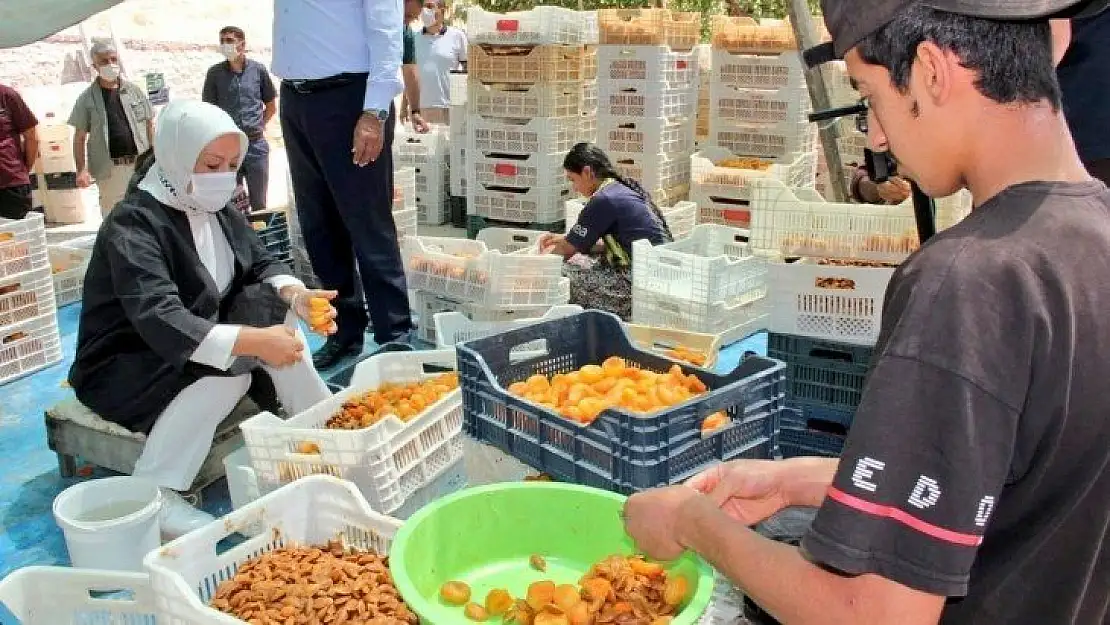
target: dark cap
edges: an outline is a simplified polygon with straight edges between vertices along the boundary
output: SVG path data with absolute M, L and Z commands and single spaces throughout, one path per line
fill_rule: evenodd
M 805 51 L 804 57 L 808 67 L 814 67 L 843 57 L 854 46 L 892 21 L 897 14 L 913 5 L 918 4 L 946 12 L 975 17 L 1003 20 L 1025 20 L 1059 18 L 1081 18 L 1097 14 L 1110 5 L 1110 0 L 876 0 L 869 2 L 854 0 L 822 0 L 822 11 L 832 40 Z

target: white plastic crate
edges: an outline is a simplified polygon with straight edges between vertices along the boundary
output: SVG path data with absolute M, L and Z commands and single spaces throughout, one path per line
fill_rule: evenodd
M 633 288 L 638 291 L 655 293 L 677 300 L 706 305 L 722 302 L 731 305 L 737 302 L 745 304 L 764 298 L 767 293 L 767 266 L 765 260 L 751 254 L 746 244 L 748 231 L 715 225 L 698 225 L 687 238 L 654 247 L 647 241 L 633 242 Z
M 468 186 L 467 199 L 468 214 L 496 220 L 520 224 L 557 222 L 562 219 L 564 202 L 572 196 L 569 182 L 562 182 L 553 186 L 522 189 L 509 189 L 504 187 L 479 184 L 475 183 Z
M 308 475 L 327 474 L 353 482 L 373 509 L 389 513 L 399 508 L 415 490 L 424 486 L 461 456 L 462 409 L 460 391 L 456 389 L 425 409 L 408 422 L 392 415 L 369 427 L 357 430 L 329 430 L 324 425 L 349 401 L 389 384 L 405 384 L 430 380 L 442 374 L 425 372 L 428 366 L 456 368 L 454 350 L 383 353 L 376 355 L 358 364 L 348 387 L 302 413 L 283 421 L 266 411 L 243 422 L 240 427 L 262 492 L 294 481 Z
M 799 51 L 784 52 L 776 55 L 746 54 L 737 54 L 715 48 L 712 52 L 712 72 L 715 83 L 735 88 L 752 89 L 806 89 L 804 64 Z
M 597 56 L 595 47 L 576 45 L 500 46 L 486 44 L 472 44 L 468 47 L 467 66 L 469 79 L 485 83 L 535 83 L 592 80 L 597 78 Z
M 109 571 L 48 566 L 30 566 L 13 571 L 0 582 L 0 601 L 21 625 L 155 625 L 157 610 L 149 576 L 145 573 Z
M 637 45 L 633 46 L 605 45 L 598 48 L 598 78 L 601 85 L 615 81 L 640 81 L 645 87 L 652 84 L 689 87 L 698 84 L 698 59 L 696 51 L 683 52 L 675 51 L 666 46 Z
M 577 135 L 580 117 L 549 118 L 535 118 L 524 120 L 497 119 L 471 115 L 468 121 L 468 153 L 473 155 L 498 153 L 517 154 L 548 153 L 568 152 L 577 141 Z
M 405 209 L 393 212 L 393 217 L 398 237 L 401 238 L 408 236 L 417 236 L 419 209 L 415 207 L 410 209 Z
M 857 103 L 861 97 L 858 91 L 852 87 L 848 71 L 844 61 L 836 61 L 822 65 L 827 87 L 829 91 L 830 103 L 833 107 L 844 106 L 850 106 Z
M 769 331 L 864 345 L 874 345 L 879 335 L 885 292 L 895 269 L 890 268 L 823 265 L 809 258 L 795 263 L 773 262 L 769 264 L 770 306 Z
M 548 254 L 526 253 L 522 251 L 507 254 L 489 250 L 485 243 L 472 240 L 418 236 L 403 240 L 401 247 L 409 288 L 442 296 L 450 299 L 498 307 L 545 306 L 566 303 L 569 296 L 569 281 L 561 276 L 562 258 Z
M 402 126 L 397 127 L 393 144 L 394 169 L 409 166 L 420 168 L 432 164 L 440 164 L 445 162 L 448 156 L 449 136 L 449 127 L 433 125 L 427 133 L 421 134 Z
M 418 338 L 426 343 L 438 345 L 442 343 L 439 326 L 433 321 L 441 314 L 456 313 L 475 323 L 488 324 L 499 323 L 503 324 L 515 320 L 539 317 L 553 308 L 568 306 L 565 302 L 569 301 L 569 280 L 564 293 L 559 298 L 563 304 L 535 306 L 526 306 L 499 308 L 457 300 L 422 291 L 414 291 L 411 300 L 414 304 L 416 316 L 419 321 L 417 332 Z M 455 342 L 450 342 L 447 347 L 453 347 Z
M 552 6 L 539 6 L 532 9 L 500 14 L 483 10 L 477 7 L 468 8 L 466 19 L 467 38 L 470 42 L 504 45 L 586 44 L 587 30 L 583 12 Z
M 0 218 L 0 277 L 10 276 L 48 267 L 49 263 L 45 235 L 44 218 L 42 214 L 33 212 L 21 220 L 11 220 Z
M 486 315 L 470 314 L 458 311 L 442 312 L 434 314 L 434 323 L 437 348 L 442 349 L 454 348 L 458 343 L 484 338 L 528 325 L 573 315 L 584 311 L 580 305 L 563 304 L 546 308 L 540 307 L 501 311 L 493 310 Z M 531 351 L 543 347 L 526 344 L 513 349 L 512 353 L 516 355 L 523 351 Z
M 52 269 L 46 268 L 6 277 L 0 279 L 0 332 L 4 332 L 9 326 L 36 318 L 42 315 L 53 314 L 56 308 Z M 82 254 L 75 250 L 73 254 Z
M 751 216 L 750 201 L 706 194 L 697 184 L 691 188 L 690 201 L 697 206 L 697 224 L 713 224 L 745 229 L 750 227 Z
M 812 187 L 815 178 L 818 158 L 815 152 L 804 153 L 783 159 L 767 158 L 756 158 L 771 165 L 762 170 L 724 166 L 731 161 L 750 160 L 736 157 L 733 153 L 718 147 L 708 147 L 691 156 L 691 195 L 695 191 L 708 198 L 728 198 L 739 200 L 751 200 L 751 182 L 763 179 L 772 179 L 781 181 L 790 188 Z
M 726 123 L 714 116 L 711 108 L 708 140 L 711 145 L 717 146 L 736 154 L 761 157 L 781 158 L 791 154 L 816 151 L 818 143 L 818 126 L 803 119 L 770 124 L 738 124 Z
M 675 241 L 688 237 L 696 225 L 698 205 L 688 201 L 680 201 L 670 207 L 664 206 L 658 206 Z M 570 231 L 577 222 L 580 215 L 585 206 L 586 200 L 581 198 L 576 198 L 566 201 L 565 206 L 566 233 Z
M 618 118 L 604 117 L 598 119 L 598 144 L 606 153 L 619 153 L 649 155 L 660 154 L 680 154 L 693 152 L 694 143 L 694 126 L 692 118 Z
M 710 91 L 710 114 L 711 126 L 715 118 L 717 126 L 723 127 L 736 124 L 777 124 L 785 122 L 803 122 L 808 124 L 808 115 L 812 109 L 808 93 L 805 87 L 773 90 L 762 90 L 734 88 L 717 83 L 712 85 Z
M 451 113 L 455 112 L 456 108 L 465 109 L 468 103 L 468 82 L 469 76 L 465 73 L 459 73 L 454 71 L 449 74 L 450 104 Z
M 63 357 L 57 323 L 57 315 L 53 308 L 53 297 L 50 295 L 51 311 L 38 317 L 3 328 L 0 332 L 0 384 L 4 384 L 22 376 L 61 362 Z
M 592 109 L 586 106 L 587 85 L 594 84 L 592 108 L 596 108 L 596 81 L 547 82 L 531 84 L 484 84 L 473 80 L 469 82 L 468 113 L 485 117 L 526 119 L 544 117 L 573 117 Z
M 581 82 L 582 97 L 581 114 L 584 115 L 596 114 L 599 106 L 599 88 L 598 82 L 596 79 Z
M 338 538 L 348 548 L 386 554 L 401 522 L 374 511 L 353 484 L 327 475 L 318 475 L 304 478 L 281 488 L 220 519 L 165 545 L 147 556 L 143 562 L 150 574 L 158 610 L 158 625 L 192 625 L 198 623 L 214 623 L 224 625 L 245 625 L 243 621 L 208 606 L 220 583 L 231 578 L 240 566 L 264 553 L 283 547 L 300 546 L 320 546 Z M 265 529 L 257 535 L 225 551 L 216 547 L 220 542 L 238 531 L 259 524 Z
M 48 250 L 51 266 L 54 295 L 57 307 L 60 308 L 82 300 L 84 278 L 91 255 L 91 251 L 57 246 L 50 246 Z M 0 311 L 4 309 L 4 301 L 0 298 Z M 0 312 L 0 320 L 5 316 Z
M 604 46 L 655 45 L 669 46 L 677 50 L 693 50 L 700 39 L 701 13 L 673 11 L 661 8 L 624 8 L 622 9 L 601 9 L 598 13 L 600 35 L 599 40 Z
M 465 197 L 466 193 L 467 177 L 467 163 L 465 145 L 465 140 L 458 145 L 453 144 L 450 155 L 450 160 L 449 185 L 450 195 L 456 197 Z
M 419 202 L 417 207 L 418 219 L 418 224 L 435 226 L 444 224 L 449 221 L 449 211 L 448 198 L 445 194 L 433 200 Z
M 608 152 L 610 159 L 621 174 L 637 181 L 646 189 L 662 189 L 690 183 L 691 179 L 691 165 L 690 158 L 685 154 L 625 154 L 614 152 Z
M 911 199 L 898 206 L 827 203 L 814 189 L 788 189 L 780 182 L 772 180 L 759 180 L 752 185 L 752 222 L 750 243 L 753 250 L 789 256 L 809 256 L 831 258 L 850 258 L 898 264 L 920 247 Z M 954 196 L 937 201 L 936 223 L 939 232 L 964 218 L 971 210 L 970 195 L 964 191 Z
M 577 133 L 578 141 L 592 143 L 597 143 L 598 139 L 598 118 L 596 114 L 584 114 L 580 119 L 579 133 Z
M 467 179 L 478 185 L 501 187 L 512 187 L 516 189 L 538 187 L 564 187 L 567 183 L 566 173 L 562 166 L 566 152 L 546 153 L 538 152 L 518 155 L 501 154 L 490 156 L 480 153 L 474 153 L 467 166 Z
M 494 250 L 505 254 L 526 251 L 530 253 L 535 253 L 539 251 L 539 241 L 548 232 L 535 230 L 495 227 L 488 227 L 477 233 L 475 240 L 484 244 L 490 250 Z
M 613 117 L 658 118 L 679 118 L 692 116 L 696 113 L 697 89 L 691 84 L 650 83 L 645 81 L 606 81 L 600 85 L 600 92 L 598 100 L 598 114 Z
M 394 194 L 393 201 L 394 211 L 407 208 L 413 208 L 416 206 L 417 192 L 417 180 L 416 167 L 396 167 L 394 173 Z
M 766 300 L 762 299 L 749 303 L 736 302 L 732 303 L 694 304 L 681 299 L 671 298 L 662 294 L 634 289 L 632 294 L 633 302 L 633 322 L 637 324 L 717 336 L 721 345 L 728 345 L 767 328 L 768 319 Z

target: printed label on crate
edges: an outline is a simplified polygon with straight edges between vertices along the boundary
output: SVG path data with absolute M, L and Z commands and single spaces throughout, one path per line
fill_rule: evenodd
M 517 32 L 519 29 L 519 20 L 511 19 L 501 19 L 496 22 L 496 29 L 500 32 Z
M 61 172 L 55 173 L 43 174 L 44 181 L 47 189 L 51 191 L 58 190 L 72 190 L 78 188 L 77 181 L 77 172 Z

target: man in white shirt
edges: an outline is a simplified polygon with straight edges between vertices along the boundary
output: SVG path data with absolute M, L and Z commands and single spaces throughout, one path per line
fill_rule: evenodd
M 326 288 L 337 291 L 338 331 L 313 357 L 318 368 L 331 368 L 348 356 L 360 355 L 368 320 L 372 325 L 376 344 L 406 341 L 412 328 L 406 284 L 392 212 L 393 163 L 391 150 L 395 125 L 394 99 L 401 91 L 403 0 L 275 0 L 273 72 L 282 78 L 280 115 L 298 213 L 313 270 Z
M 419 68 L 420 100 L 425 121 L 436 124 L 449 124 L 449 113 L 451 102 L 450 75 L 453 71 L 466 68 L 468 40 L 463 30 L 446 25 L 447 0 L 426 0 L 420 16 L 424 28 L 416 36 L 416 57 Z

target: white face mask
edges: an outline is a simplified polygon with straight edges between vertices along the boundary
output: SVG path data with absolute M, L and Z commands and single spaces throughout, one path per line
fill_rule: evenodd
M 107 64 L 109 65 L 104 65 L 97 68 L 98 75 L 105 80 L 110 81 L 115 81 L 120 75 L 120 66 L 116 64 Z
M 239 57 L 238 49 L 236 44 L 231 44 L 225 43 L 220 45 L 220 51 L 222 55 L 229 60 L 233 60 Z
M 227 172 L 192 174 L 190 197 L 197 207 L 205 211 L 213 213 L 220 211 L 228 204 L 237 189 L 236 171 Z
M 434 9 L 428 8 L 426 7 L 422 9 L 421 16 L 421 21 L 425 27 L 431 27 L 436 21 L 436 13 Z

